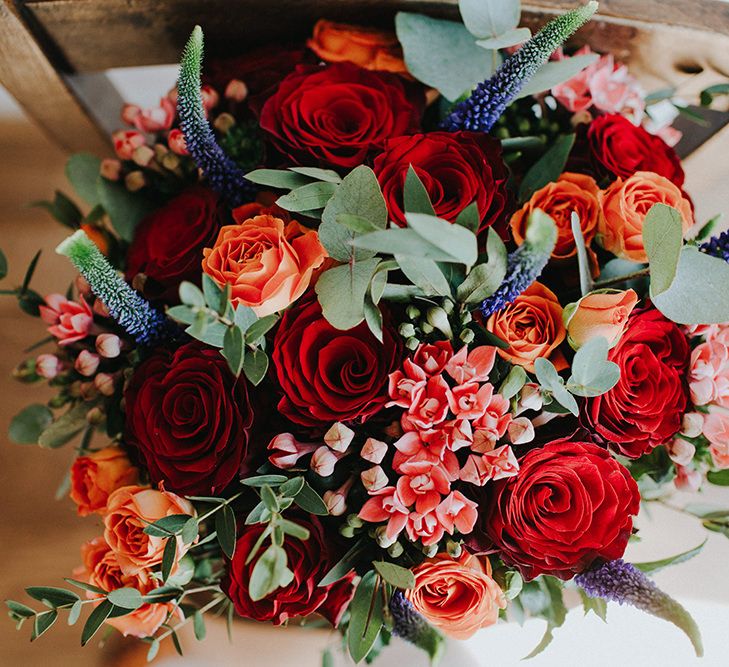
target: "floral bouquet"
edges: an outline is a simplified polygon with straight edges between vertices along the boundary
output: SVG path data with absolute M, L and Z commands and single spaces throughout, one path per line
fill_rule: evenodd
M 372 660 L 394 635 L 414 643 L 437 661 L 446 636 L 463 639 L 501 619 L 545 618 L 548 626 L 540 651 L 565 619 L 564 591 L 575 591 L 588 609 L 604 617 L 607 601 L 627 602 L 678 625 L 701 654 L 700 632 L 686 611 L 654 585 L 646 574 L 695 554 L 699 548 L 655 563 L 623 562 L 641 500 L 656 500 L 672 490 L 729 483 L 729 324 L 729 239 L 696 222 L 680 162 L 671 146 L 681 136 L 670 124 L 682 105 L 667 95 L 648 96 L 623 64 L 606 55 L 561 46 L 597 11 L 595 1 L 555 18 L 534 36 L 519 24 L 519 1 L 460 0 L 461 23 L 401 11 L 395 19 L 396 34 L 320 20 L 307 43 L 210 63 L 202 76 L 203 32 L 196 26 L 183 53 L 178 85 L 154 109 L 124 106 L 126 129 L 113 134 L 116 159 L 72 155 L 66 169 L 83 208 L 61 193 L 42 205 L 73 232 L 57 249 L 80 274 L 69 291 L 41 297 L 30 287 L 36 255 L 20 288 L 4 290 L 47 325 L 53 350 L 28 359 L 15 372 L 21 382 L 47 382 L 56 392 L 48 403 L 27 406 L 10 424 L 12 440 L 54 448 L 73 442 L 77 455 L 59 494 L 69 493 L 81 516 L 96 516 L 101 534 L 81 547 L 81 563 L 64 588 L 35 586 L 26 590 L 42 607 L 7 600 L 11 618 L 40 638 L 64 614 L 71 625 L 83 617 L 83 645 L 105 625 L 149 643 L 149 659 L 187 623 L 202 640 L 207 613 L 281 624 L 311 616 L 340 629 L 353 661 Z M 691 510 L 708 529 L 729 534 L 729 511 Z

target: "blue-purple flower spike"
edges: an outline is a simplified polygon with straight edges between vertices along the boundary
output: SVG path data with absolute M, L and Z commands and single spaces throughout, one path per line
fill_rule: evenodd
M 428 653 L 433 664 L 437 663 L 441 656 L 444 648 L 444 640 L 442 635 L 426 621 L 424 617 L 417 612 L 411 603 L 400 590 L 396 590 L 392 596 L 389 607 L 393 622 L 392 634 L 409 642 Z
M 680 604 L 662 591 L 642 572 L 633 565 L 619 559 L 595 567 L 575 577 L 575 583 L 581 587 L 589 597 L 600 598 L 621 604 L 628 604 L 672 623 L 685 632 L 692 643 L 698 658 L 704 654 L 700 632 L 694 620 Z
M 720 234 L 711 238 L 711 239 L 700 246 L 700 250 L 705 253 L 729 262 L 729 231 L 725 231 Z
M 208 179 L 211 187 L 223 197 L 233 207 L 252 200 L 256 191 L 255 186 L 245 178 L 244 173 L 216 142 L 213 132 L 206 118 L 201 93 L 201 71 L 203 55 L 203 33 L 201 27 L 196 25 L 183 52 L 178 83 L 178 99 L 177 106 L 181 129 L 184 135 L 187 149 L 197 165 Z
M 473 131 L 488 132 L 504 112 L 506 108 L 516 97 L 524 86 L 562 43 L 588 21 L 598 8 L 598 2 L 593 1 L 552 20 L 513 55 L 503 63 L 491 78 L 479 84 L 467 99 L 457 104 L 451 113 L 442 121 L 441 126 L 448 131 L 468 130 Z

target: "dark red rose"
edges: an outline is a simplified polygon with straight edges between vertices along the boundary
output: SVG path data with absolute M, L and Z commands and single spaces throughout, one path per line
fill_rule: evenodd
M 336 628 L 353 595 L 353 573 L 328 586 L 322 587 L 316 585 L 336 562 L 330 546 L 330 540 L 326 538 L 321 523 L 313 516 L 308 519 L 295 519 L 296 523 L 310 531 L 309 539 L 303 541 L 287 535 L 283 547 L 287 553 L 289 569 L 293 572 L 294 578 L 288 586 L 281 588 L 259 601 L 252 601 L 249 595 L 249 583 L 253 569 L 258 560 L 270 543 L 266 540 L 255 558 L 246 565 L 246 561 L 254 545 L 264 530 L 264 526 L 260 524 L 245 527 L 238 540 L 232 561 L 228 562 L 226 574 L 222 583 L 222 589 L 233 602 L 236 612 L 242 617 L 279 625 L 292 618 L 309 615 L 315 612 L 321 614 Z
M 478 207 L 483 229 L 503 220 L 508 199 L 506 184 L 508 173 L 503 161 L 500 142 L 484 133 L 463 132 L 437 132 L 398 137 L 388 140 L 383 153 L 377 156 L 374 162 L 374 168 L 386 199 L 391 219 L 402 227 L 406 225 L 403 200 L 403 189 L 409 166 L 413 167 L 428 192 L 437 216 L 453 222 L 461 211 L 475 201 Z
M 402 354 L 401 339 L 386 321 L 383 333 L 383 343 L 377 340 L 364 322 L 350 330 L 342 331 L 335 328 L 324 318 L 318 301 L 310 295 L 285 312 L 276 334 L 272 355 L 279 383 L 284 394 L 279 403 L 279 411 L 293 422 L 308 427 L 324 426 L 336 421 L 365 420 L 381 409 L 388 400 L 388 375 L 399 367 Z
M 185 494 L 208 495 L 221 492 L 237 475 L 248 448 L 248 434 L 253 416 L 249 403 L 245 380 L 234 378 L 225 360 L 218 351 L 194 342 L 185 344 L 173 352 L 159 347 L 137 367 L 125 393 L 126 415 L 125 439 L 128 444 L 138 449 L 146 463 L 152 483 L 164 482 L 167 490 Z
M 217 209 L 218 203 L 217 195 L 206 188 L 196 186 L 175 197 L 164 206 L 141 221 L 135 231 L 134 238 L 128 251 L 126 277 L 130 282 L 140 273 L 148 278 L 144 283 L 144 293 L 148 298 L 174 302 L 178 301 L 178 286 L 183 281 L 190 281 L 200 285 L 202 271 L 201 264 L 203 247 L 212 246 L 220 226 Z
M 559 440 L 528 452 L 520 461 L 520 470 L 516 476 L 492 482 L 488 508 L 483 518 L 483 526 L 504 561 L 517 567 L 527 580 L 545 574 L 567 580 L 587 569 L 597 559 L 612 560 L 622 557 L 632 531 L 632 515 L 638 514 L 640 499 L 638 487 L 626 468 L 617 462 L 607 450 L 591 443 Z
M 600 116 L 592 121 L 587 131 L 587 139 L 592 157 L 598 166 L 614 176 L 628 178 L 638 171 L 648 171 L 657 173 L 669 179 L 679 187 L 683 186 L 685 176 L 678 157 L 674 150 L 660 138 L 647 132 L 644 128 L 635 125 L 622 115 L 613 114 Z
M 325 66 L 300 66 L 282 81 L 277 91 L 265 102 L 260 115 L 260 126 L 272 136 L 274 144 L 284 153 L 299 164 L 315 162 L 329 166 L 351 168 L 362 164 L 369 153 L 382 149 L 387 138 L 416 131 L 419 126 L 421 105 L 411 99 L 409 84 L 395 74 L 365 70 L 350 63 L 343 62 Z
M 688 391 L 685 380 L 690 352 L 687 340 L 677 325 L 667 319 L 657 309 L 649 308 L 634 313 L 630 318 L 625 332 L 616 346 L 610 351 L 608 358 L 620 367 L 620 379 L 617 385 L 607 393 L 585 401 L 582 412 L 582 423 L 604 440 L 615 452 L 631 458 L 636 458 L 667 442 L 679 431 L 688 400 Z

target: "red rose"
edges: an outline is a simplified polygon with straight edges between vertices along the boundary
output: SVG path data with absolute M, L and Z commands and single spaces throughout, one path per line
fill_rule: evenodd
M 419 128 L 420 106 L 409 99 L 407 85 L 399 76 L 389 73 L 368 71 L 346 62 L 322 67 L 301 65 L 282 81 L 277 91 L 265 102 L 260 115 L 260 126 L 272 135 L 275 145 L 297 163 L 309 163 L 313 160 L 324 165 L 349 168 L 362 164 L 369 153 L 382 148 L 387 138 L 415 131 Z
M 567 580 L 588 568 L 597 559 L 612 560 L 622 557 L 632 530 L 632 515 L 638 514 L 640 497 L 637 485 L 625 467 L 620 464 L 604 449 L 595 444 L 560 440 L 530 451 L 522 458 L 517 476 L 493 482 L 488 509 L 483 519 L 483 525 L 504 561 L 517 567 L 525 578 L 530 579 L 545 574 Z
M 620 366 L 620 379 L 617 385 L 605 394 L 588 400 L 583 406 L 582 421 L 618 453 L 631 458 L 636 458 L 667 442 L 679 431 L 688 400 L 688 389 L 685 381 L 690 352 L 687 340 L 677 325 L 667 319 L 655 308 L 634 312 L 618 344 L 610 351 L 608 358 Z
M 614 114 L 600 116 L 591 122 L 587 132 L 587 138 L 591 155 L 598 166 L 616 176 L 627 178 L 639 171 L 654 172 L 667 178 L 679 187 L 683 186 L 685 176 L 676 152 L 660 138 L 647 132 L 644 128 L 635 125 L 624 116 Z
M 383 343 L 377 340 L 364 322 L 350 330 L 342 331 L 335 328 L 324 318 L 318 301 L 312 297 L 304 299 L 284 314 L 275 337 L 272 355 L 279 383 L 284 394 L 278 405 L 279 411 L 293 422 L 309 427 L 322 426 L 338 421 L 365 420 L 380 410 L 388 400 L 388 375 L 399 367 L 402 354 L 401 339 L 386 322 L 383 333 Z
M 258 524 L 245 527 L 238 540 L 232 561 L 228 562 L 226 574 L 221 585 L 223 590 L 232 601 L 236 611 L 240 616 L 258 621 L 271 621 L 276 625 L 281 625 L 291 618 L 308 615 L 317 612 L 326 618 L 333 626 L 337 626 L 353 595 L 353 573 L 326 587 L 316 586 L 335 562 L 321 524 L 317 518 L 312 516 L 308 520 L 296 519 L 296 523 L 309 530 L 311 536 L 305 541 L 286 535 L 284 546 L 288 559 L 288 567 L 293 571 L 294 579 L 288 586 L 278 589 L 260 601 L 251 601 L 248 590 L 251 575 L 257 561 L 270 542 L 266 540 L 255 559 L 246 564 L 248 556 L 264 529 L 264 525 Z
M 173 302 L 178 302 L 177 290 L 181 281 L 190 281 L 199 285 L 202 272 L 201 264 L 203 248 L 213 244 L 220 226 L 217 210 L 218 199 L 214 192 L 202 187 L 197 186 L 187 190 L 141 221 L 135 231 L 134 238 L 128 251 L 126 277 L 130 282 L 140 273 L 148 278 L 144 283 L 144 293 L 149 298 Z
M 125 441 L 139 450 L 146 463 L 152 483 L 164 482 L 167 490 L 184 494 L 207 495 L 220 492 L 237 476 L 248 447 L 248 434 L 253 415 L 249 404 L 245 380 L 234 378 L 220 352 L 196 343 L 186 343 L 173 352 L 160 348 L 138 366 L 125 393 L 126 411 Z
M 403 201 L 403 189 L 408 169 L 411 164 L 428 192 L 437 216 L 453 222 L 461 211 L 475 201 L 478 207 L 483 229 L 503 220 L 508 198 L 506 187 L 507 170 L 503 162 L 500 142 L 483 133 L 463 132 L 434 132 L 394 138 L 387 141 L 384 152 L 375 159 L 374 168 L 386 199 L 390 216 L 399 226 L 406 225 Z

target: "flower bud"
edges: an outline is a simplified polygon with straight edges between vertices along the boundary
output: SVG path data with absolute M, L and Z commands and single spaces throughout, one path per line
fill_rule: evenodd
M 91 401 L 97 398 L 99 392 L 94 383 L 95 382 L 85 382 L 79 384 L 78 387 L 79 396 L 86 401 Z
M 129 104 L 125 104 L 122 109 L 121 114 L 121 119 L 126 125 L 133 126 L 136 118 L 141 112 L 141 108 L 137 105 Z
M 121 340 L 117 335 L 109 333 L 101 333 L 95 340 L 96 349 L 100 356 L 106 358 L 115 358 L 119 356 L 121 352 Z
M 387 444 L 379 440 L 369 437 L 365 442 L 360 453 L 360 455 L 363 459 L 376 464 L 381 463 L 385 456 L 388 448 Z
M 420 341 L 416 338 L 414 337 L 410 337 L 412 338 L 408 338 L 405 342 L 405 345 L 408 349 L 413 351 L 417 349 L 420 345 Z
M 134 171 L 127 174 L 124 179 L 125 183 L 125 187 L 131 192 L 135 192 L 141 189 L 145 186 L 146 182 L 144 174 L 140 171 Z
M 366 490 L 371 493 L 380 490 L 388 485 L 388 478 L 381 466 L 376 465 L 366 470 L 362 471 L 360 475 L 362 483 Z
M 113 375 L 106 373 L 98 373 L 94 378 L 94 384 L 100 394 L 109 397 L 114 395 L 116 382 Z
M 346 452 L 353 439 L 355 434 L 353 430 L 339 422 L 335 422 L 324 435 L 324 441 L 331 449 L 342 453 Z
M 677 474 L 674 480 L 675 487 L 679 490 L 690 492 L 697 492 L 701 486 L 702 480 L 702 475 L 695 469 L 678 465 L 677 468 Z
M 99 367 L 100 359 L 98 355 L 87 350 L 82 350 L 75 361 L 74 366 L 77 372 L 86 377 L 90 377 L 94 375 Z
M 248 95 L 248 87 L 244 82 L 238 79 L 231 79 L 226 87 L 224 94 L 225 98 L 239 103 L 245 100 Z
M 701 435 L 704 423 L 704 417 L 701 413 L 695 412 L 689 412 L 684 415 L 682 423 L 681 433 L 687 437 L 691 438 L 695 438 Z
M 447 542 L 446 548 L 447 552 L 452 558 L 456 559 L 460 558 L 462 551 L 462 544 L 449 539 Z
M 411 305 L 406 308 L 406 314 L 409 319 L 414 320 L 419 319 L 421 315 L 421 311 L 416 307 Z
M 402 545 L 399 541 L 394 543 L 387 548 L 388 555 L 393 558 L 398 558 L 403 554 L 404 550 Z
M 340 516 L 344 514 L 347 508 L 345 496 L 337 492 L 332 491 L 328 491 L 323 494 L 323 500 L 327 507 L 330 516 Z M 350 526 L 352 530 L 352 537 L 354 534 L 354 529 Z
M 55 378 L 61 371 L 63 367 L 63 363 L 54 354 L 42 354 L 37 357 L 35 365 L 37 374 L 42 377 L 49 380 Z
M 460 340 L 467 345 L 473 342 L 475 338 L 475 334 L 472 330 L 468 328 L 464 328 L 459 335 Z
M 225 134 L 236 124 L 236 120 L 231 114 L 227 113 L 222 113 L 214 120 L 213 124 L 214 128 L 223 134 Z
M 449 339 L 453 339 L 453 333 L 450 324 L 447 312 L 441 307 L 430 307 L 426 314 L 427 323 L 442 333 Z
M 180 160 L 179 156 L 174 153 L 170 152 L 163 156 L 161 160 L 162 166 L 166 169 L 173 172 L 179 168 L 180 164 Z
M 347 516 L 346 521 L 348 525 L 355 529 L 363 528 L 365 522 L 356 514 L 352 513 Z
M 381 548 L 386 549 L 393 545 L 397 540 L 397 536 L 391 537 L 387 537 L 387 526 L 382 525 L 375 528 L 375 539 L 377 543 Z
M 527 383 L 522 387 L 518 400 L 516 414 L 519 414 L 527 410 L 533 410 L 537 411 L 541 409 L 543 404 L 543 399 L 539 385 L 532 383 Z
M 217 105 L 219 101 L 219 94 L 212 86 L 208 85 L 203 85 L 200 90 L 202 98 L 203 106 L 206 112 L 207 113 Z
M 313 452 L 320 445 L 314 444 L 306 444 L 297 441 L 291 433 L 283 433 L 274 437 L 270 442 L 267 449 L 273 452 L 269 456 L 269 460 L 273 466 L 283 469 L 288 469 L 293 468 L 301 457 Z
M 354 529 L 350 526 L 344 524 L 339 527 L 339 533 L 344 537 L 350 539 L 354 537 L 355 533 Z
M 438 552 L 438 544 L 433 544 L 428 546 L 422 546 L 421 549 L 424 554 L 427 558 L 431 558 L 435 557 Z
M 399 328 L 399 333 L 402 337 L 406 338 L 410 338 L 415 336 L 416 331 L 412 323 L 402 323 Z
M 680 438 L 676 438 L 667 445 L 667 451 L 671 460 L 679 466 L 688 466 L 692 461 L 696 451 L 695 445 Z
M 132 159 L 139 167 L 147 167 L 155 158 L 155 153 L 154 149 L 146 145 L 144 145 L 135 149 L 132 155 Z
M 335 451 L 324 445 L 322 445 L 315 450 L 310 463 L 311 470 L 316 474 L 322 477 L 327 477 L 333 474 L 336 463 L 344 454 Z
M 98 425 L 104 421 L 105 416 L 102 410 L 98 406 L 90 409 L 86 416 L 87 422 L 92 425 Z
M 517 445 L 524 444 L 532 441 L 535 436 L 534 428 L 530 419 L 523 417 L 517 417 L 508 425 L 508 435 L 510 443 Z
M 122 165 L 118 159 L 107 158 L 102 160 L 100 167 L 100 175 L 104 178 L 111 181 L 118 181 L 120 177 Z

